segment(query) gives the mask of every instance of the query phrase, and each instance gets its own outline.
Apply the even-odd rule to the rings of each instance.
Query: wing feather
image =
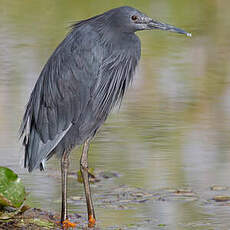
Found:
[[[90,87],[95,84],[98,70],[102,60],[102,56],[100,47],[91,41],[85,39],[90,34],[96,36],[90,28],[89,29],[84,31],[78,30],[72,31],[60,45],[52,55],[44,67],[32,92],[24,115],[20,130],[22,136],[24,136],[25,156],[24,166],[28,167],[29,171],[39,167],[42,162],[47,159],[63,138],[71,128],[78,120],[89,102],[90,98]],[[86,35],[81,33],[88,33]]]

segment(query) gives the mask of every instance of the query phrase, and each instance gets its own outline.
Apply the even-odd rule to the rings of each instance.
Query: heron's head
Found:
[[[109,19],[112,25],[113,26],[120,30],[124,32],[135,32],[141,30],[150,30],[154,29],[165,30],[172,32],[183,34],[188,35],[186,36],[191,36],[191,34],[181,29],[175,27],[152,19],[147,16],[141,12],[134,8],[126,6],[122,7],[120,7],[112,10],[108,12],[112,15],[111,16],[110,19]]]

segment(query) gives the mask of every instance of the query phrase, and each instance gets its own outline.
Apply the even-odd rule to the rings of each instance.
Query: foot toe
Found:
[[[94,227],[96,222],[96,220],[93,216],[92,214],[91,217],[90,215],[88,220],[89,224],[89,227]]]
[[[62,224],[63,228],[65,229],[72,228],[76,227],[76,223],[73,223],[71,222],[67,219],[63,221]]]

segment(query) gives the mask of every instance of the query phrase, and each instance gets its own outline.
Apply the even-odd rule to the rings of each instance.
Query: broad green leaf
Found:
[[[12,207],[19,208],[22,204],[25,199],[25,195],[26,195],[24,186],[18,177],[13,171],[5,167],[0,167],[0,206],[10,206]]]

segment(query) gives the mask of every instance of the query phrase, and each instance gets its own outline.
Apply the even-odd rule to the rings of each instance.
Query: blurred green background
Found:
[[[207,202],[213,195],[209,188],[214,184],[229,186],[230,164],[230,53],[230,18],[229,14],[230,0],[207,0],[199,1],[175,0],[109,1],[39,0],[0,0],[0,163],[18,172],[30,193],[29,200],[32,206],[39,207],[57,212],[60,210],[60,194],[59,161],[53,157],[48,163],[46,172],[41,173],[37,171],[29,175],[22,167],[23,153],[18,138],[18,130],[29,95],[43,66],[53,51],[65,36],[71,23],[96,15],[114,7],[129,5],[142,11],[153,18],[192,32],[192,38],[166,32],[154,31],[137,32],[142,42],[142,56],[135,79],[126,96],[119,112],[115,109],[92,143],[89,157],[90,167],[101,170],[118,172],[121,176],[115,179],[103,181],[93,187],[97,217],[101,228],[112,229],[116,226],[137,229],[219,229],[230,229],[229,213],[230,207]],[[151,192],[159,189],[189,187],[198,194],[199,200],[191,202],[148,202],[123,210],[100,206],[99,198],[121,184],[142,188]],[[83,196],[82,185],[71,179],[69,185],[69,196]],[[71,170],[79,170],[79,150],[72,151]],[[69,208],[71,212],[75,212],[86,215],[85,203],[76,204],[72,203]],[[164,223],[166,227],[159,227],[158,223]],[[141,227],[137,227],[138,223],[143,223]]]

